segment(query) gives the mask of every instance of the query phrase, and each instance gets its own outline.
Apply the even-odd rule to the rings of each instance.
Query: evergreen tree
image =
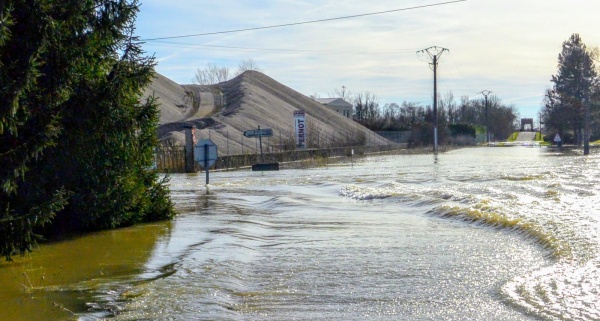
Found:
[[[559,96],[559,95],[555,89],[547,89],[544,98],[544,106],[542,109],[541,115],[546,129],[550,129],[555,130],[564,140],[564,132],[566,125],[565,121],[562,117],[566,114],[566,112]]]
[[[553,89],[546,94],[546,104],[543,112],[544,120],[547,126],[554,126],[554,129],[561,131],[564,127],[572,129],[576,137],[582,138],[581,130],[583,129],[585,99],[591,95],[593,89],[598,83],[598,77],[590,51],[586,47],[581,38],[578,34],[573,34],[570,38],[563,43],[561,52],[558,58],[558,69],[557,74],[552,76]]]
[[[171,218],[173,210],[166,186],[150,168],[156,141],[157,107],[152,99],[140,103],[141,92],[149,83],[153,74],[154,60],[144,55],[134,34],[134,22],[139,6],[136,0],[67,0],[58,2],[50,0],[7,0],[0,3],[0,164],[0,252],[8,259],[16,253],[24,254],[43,235],[53,237],[56,233],[119,227],[143,221]]]

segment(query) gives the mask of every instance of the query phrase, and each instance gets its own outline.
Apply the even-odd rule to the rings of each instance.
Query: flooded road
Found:
[[[96,319],[107,315],[106,310],[111,309],[123,298],[116,294],[126,295],[126,290],[145,273],[145,264],[150,258],[155,246],[170,229],[171,222],[143,225],[126,229],[96,233],[68,241],[46,245],[34,249],[34,252],[24,257],[15,257],[13,263],[0,262],[0,320],[78,320],[80,315],[86,315],[86,319]],[[97,299],[103,301],[102,308],[96,304]]]
[[[29,257],[0,267],[0,311],[14,311],[9,320],[99,320],[386,320],[448,320],[457,319],[538,320],[600,320],[600,247],[600,206],[597,201],[600,185],[600,154],[595,149],[588,158],[573,152],[544,148],[511,147],[462,149],[439,155],[436,163],[432,155],[366,157],[354,164],[333,164],[321,168],[262,173],[246,171],[211,173],[211,186],[204,186],[204,174],[171,176],[172,197],[180,213],[174,221],[97,234],[42,247]]]

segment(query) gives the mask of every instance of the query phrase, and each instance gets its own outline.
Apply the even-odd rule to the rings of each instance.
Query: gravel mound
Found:
[[[379,136],[362,126],[321,104],[257,71],[248,71],[228,81],[215,85],[179,85],[164,76],[157,74],[153,82],[146,91],[145,95],[154,94],[160,106],[159,138],[169,144],[184,145],[184,129],[192,125],[196,126],[196,139],[211,139],[218,147],[219,155],[229,155],[253,153],[258,149],[257,139],[244,137],[242,132],[260,127],[273,129],[273,138],[263,138],[263,149],[274,151],[293,148],[294,136],[294,111],[305,110],[308,132],[308,148],[322,148],[353,145],[389,145],[391,142]]]

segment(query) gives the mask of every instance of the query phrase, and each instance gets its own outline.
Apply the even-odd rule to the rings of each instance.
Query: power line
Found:
[[[194,34],[162,37],[143,39],[140,41],[153,41],[169,39],[184,38],[205,36],[212,35],[242,32],[277,28],[316,23],[347,19],[391,13],[396,12],[420,9],[438,6],[447,5],[469,1],[467,0],[454,0],[456,1],[451,1],[419,6],[396,9],[377,12],[354,15],[323,19],[275,25],[240,29]]]
[[[153,44],[155,46],[175,47],[186,48],[198,48],[219,50],[226,49],[230,50],[247,51],[270,52],[293,53],[311,53],[316,54],[323,53],[344,54],[346,53],[363,54],[414,54],[414,49],[383,50],[357,51],[316,50],[289,49],[277,48],[266,48],[244,47],[236,46],[214,45],[208,45],[187,43],[163,41],[159,41]]]

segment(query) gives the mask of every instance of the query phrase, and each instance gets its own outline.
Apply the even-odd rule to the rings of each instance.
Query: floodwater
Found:
[[[43,246],[27,257],[0,264],[0,320],[441,320],[600,320],[600,149],[585,158],[580,152],[547,148],[506,147],[461,149],[439,155],[436,161],[432,155],[416,155],[365,157],[353,164],[332,164],[320,168],[259,173],[246,170],[211,173],[209,187],[204,186],[205,174],[171,176],[172,197],[180,213],[173,221],[90,235],[64,242]]]

